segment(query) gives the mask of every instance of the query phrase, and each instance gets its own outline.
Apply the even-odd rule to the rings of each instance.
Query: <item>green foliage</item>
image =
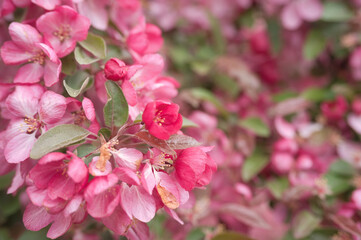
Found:
[[[108,95],[108,99],[106,104],[105,105],[103,110],[104,114],[105,125],[112,128],[113,126],[117,127],[121,127],[128,119],[129,112],[128,108],[128,104],[124,95],[121,89],[118,84],[112,81],[107,81],[105,84],[106,90]]]
[[[270,134],[270,130],[268,126],[263,122],[263,120],[257,117],[249,117],[239,121],[239,125],[244,128],[251,131],[252,132],[257,135],[263,137],[268,137]]]
[[[311,213],[312,212],[307,211],[303,211],[299,213],[298,213],[295,218],[293,222],[293,235],[296,239],[300,239],[306,237],[312,233],[318,226],[321,221],[322,220]]]
[[[70,96],[75,98],[76,97],[80,95],[87,87],[89,83],[90,77],[88,76],[90,75],[85,72],[81,71],[77,71],[74,75],[70,76],[68,76],[63,80],[63,84],[67,92]]]
[[[262,171],[269,161],[269,157],[266,155],[258,151],[255,151],[252,155],[248,157],[245,161],[241,171],[242,179],[246,182],[250,180],[255,176],[261,171]]]
[[[76,125],[70,124],[62,124],[64,125],[59,125],[49,130],[39,137],[35,143],[30,153],[30,157],[33,159],[38,159],[51,152],[59,149],[65,147],[72,145],[79,142],[87,137],[91,133],[83,128]]]
[[[321,20],[331,22],[340,22],[347,21],[351,19],[353,15],[351,9],[346,5],[345,1],[325,1],[323,7],[323,13],[321,19]]]
[[[309,60],[313,60],[319,56],[324,50],[326,46],[326,40],[322,33],[316,29],[310,30],[307,36],[306,41],[304,45],[303,52],[304,57]]]

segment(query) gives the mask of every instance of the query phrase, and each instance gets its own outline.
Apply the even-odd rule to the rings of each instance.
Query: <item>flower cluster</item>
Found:
[[[116,236],[123,235],[130,239],[149,239],[150,235],[147,223],[152,220],[160,209],[183,225],[175,210],[189,202],[190,192],[195,188],[201,188],[209,183],[217,167],[210,155],[212,147],[204,147],[193,138],[184,134],[185,122],[189,120],[182,117],[179,105],[171,101],[177,95],[180,85],[175,79],[164,75],[164,59],[158,52],[163,44],[162,31],[156,26],[146,22],[140,0],[89,0],[85,1],[37,0],[20,1],[6,0],[0,3],[1,21],[1,68],[2,76],[0,80],[0,174],[4,175],[16,171],[7,194],[21,194],[22,204],[26,205],[23,220],[25,227],[34,232],[50,225],[46,237],[54,239],[66,234],[70,236],[74,233],[74,239],[87,239],[94,236],[86,231],[100,229],[104,225]]]

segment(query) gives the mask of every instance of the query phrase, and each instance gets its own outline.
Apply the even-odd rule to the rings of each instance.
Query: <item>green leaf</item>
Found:
[[[170,137],[166,142],[170,148],[175,149],[184,149],[192,147],[196,147],[200,145],[200,143],[195,139],[191,137],[186,135],[182,135],[174,134],[175,135],[171,135]]]
[[[157,148],[163,152],[170,155],[174,155],[177,153],[172,149],[170,148],[165,140],[159,139],[151,135],[149,132],[145,131],[139,131],[141,132],[137,132],[135,135],[137,138],[150,146]]]
[[[268,137],[270,134],[270,130],[268,126],[263,122],[263,120],[257,117],[249,117],[239,121],[239,125],[244,128],[251,131],[252,132],[259,136],[264,137]]]
[[[121,127],[128,119],[128,104],[124,95],[121,89],[118,84],[112,81],[107,81],[105,84],[106,90],[108,95],[108,99],[106,104],[105,105],[103,110],[104,112],[104,118],[106,126],[111,127],[115,126],[117,127]]]
[[[325,21],[334,22],[342,22],[347,21],[351,19],[353,15],[352,11],[349,8],[343,1],[325,1],[323,7],[323,13],[321,19],[321,20]]]
[[[279,53],[282,47],[282,35],[281,31],[282,29],[280,24],[276,18],[272,18],[267,20],[267,29],[269,40],[270,38],[272,52],[275,54]]]
[[[192,95],[197,99],[210,102],[211,103],[223,114],[226,115],[228,114],[222,103],[220,101],[212,92],[206,89],[200,88],[194,88],[190,90]]]
[[[337,175],[341,177],[353,177],[356,172],[356,171],[353,166],[349,164],[349,163],[342,160],[339,160],[332,163],[329,169],[329,172],[332,174]]]
[[[315,88],[308,88],[308,89],[302,92],[301,96],[307,100],[314,102],[321,102],[327,100],[331,100],[334,96],[334,95],[331,91],[327,89]]]
[[[283,91],[285,92],[281,92],[272,96],[272,100],[277,103],[278,103],[291,98],[297,97],[299,95],[295,92],[291,91]]]
[[[317,217],[308,211],[301,211],[295,218],[293,224],[293,236],[297,239],[299,239],[307,236],[311,234],[318,226],[321,221],[321,219]]]
[[[262,170],[268,163],[269,162],[269,158],[265,155],[259,152],[257,152],[255,151],[252,155],[248,157],[245,161],[241,171],[242,177],[242,178],[244,181],[248,181],[250,180]]]
[[[83,128],[76,125],[70,124],[63,124],[50,129],[38,138],[33,147],[30,153],[30,157],[33,159],[38,159],[51,152],[56,150],[79,142],[87,137],[91,133]]]
[[[185,117],[183,117],[182,128],[193,127],[199,127],[198,124],[195,123],[189,119]]]
[[[268,188],[274,196],[278,199],[280,199],[281,198],[284,191],[289,188],[289,183],[288,179],[284,177],[279,177],[281,178],[276,178],[269,181],[266,184]]]
[[[66,74],[67,75],[71,75],[75,72],[76,68],[76,63],[73,52],[70,54],[61,59],[62,65],[62,73]]]
[[[88,85],[89,81],[89,76],[86,72],[80,71],[79,71],[74,74],[74,75],[66,77],[63,81],[63,84],[67,92],[70,96],[75,98],[76,97],[80,95],[85,89]]]
[[[82,144],[84,145],[80,145],[77,149],[76,147],[77,152],[77,156],[80,158],[81,158],[96,150],[97,148],[97,147],[91,144]]]
[[[252,238],[248,237],[237,232],[229,231],[227,231],[219,234],[212,238],[212,240],[253,240]]]
[[[1,215],[7,217],[13,214],[19,210],[20,210],[20,206],[19,199],[14,197],[10,195],[5,195],[0,197],[0,211]]]
[[[201,228],[196,228],[194,229],[188,233],[187,238],[186,236],[186,240],[203,240],[205,237],[205,235]]]
[[[217,74],[212,78],[215,80],[213,80],[217,86],[218,87],[223,90],[230,96],[233,98],[237,97],[239,94],[239,93],[241,90],[236,80],[224,74]]]
[[[346,178],[329,172],[324,175],[325,180],[326,178],[327,184],[331,190],[333,195],[337,195],[343,193],[352,189],[351,179],[350,178]]]
[[[106,51],[107,53],[106,44],[103,38],[94,34],[90,33],[88,33],[86,40],[79,42],[80,45],[85,49],[91,53],[98,58],[103,59],[106,57]]]
[[[0,190],[7,189],[11,184],[14,174],[14,172],[11,172],[5,175],[1,176],[0,177]]]
[[[110,129],[105,127],[106,128],[101,128],[98,132],[99,137],[100,135],[100,134],[104,136],[104,138],[109,140],[111,137],[111,131]]]
[[[26,231],[22,234],[18,240],[48,240],[48,238],[46,236],[48,229],[49,228],[45,228],[38,231]]]
[[[3,240],[13,240],[13,239],[10,235],[8,229],[4,228],[1,228],[0,231],[0,239]]]
[[[322,35],[321,31],[316,30],[312,30],[308,33],[303,49],[303,55],[306,59],[311,60],[313,60],[319,56],[324,50],[326,46],[326,40],[324,36]]]
[[[213,16],[209,11],[208,16],[209,20],[211,25],[212,35],[215,47],[217,51],[217,53],[222,54],[225,50],[226,45],[226,41],[222,32],[222,29],[220,24],[220,20]]]
[[[84,50],[79,47],[76,47],[74,53],[75,60],[80,64],[82,65],[86,65],[91,64],[98,61],[100,59],[96,58],[90,57]]]

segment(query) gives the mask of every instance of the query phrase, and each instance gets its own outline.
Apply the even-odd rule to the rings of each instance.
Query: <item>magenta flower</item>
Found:
[[[9,31],[12,41],[5,42],[1,48],[1,56],[5,64],[15,65],[29,62],[21,67],[14,78],[14,82],[19,83],[34,83],[39,82],[41,77],[43,77],[47,87],[51,86],[58,82],[61,69],[61,62],[52,48],[42,42],[42,38],[36,29],[29,25],[20,23],[12,22],[9,27]]]
[[[89,27],[90,27],[90,21],[85,17],[79,14],[73,9],[67,6],[60,6],[53,11],[46,13],[39,17],[36,23],[37,29],[43,34],[45,43],[52,47],[57,54],[60,58],[65,56],[72,52],[74,49],[77,41],[81,41],[86,39]]]
[[[37,137],[49,128],[57,124],[64,115],[66,107],[66,101],[64,97],[51,91],[44,92],[43,88],[39,86],[33,86],[31,87],[17,87],[15,91],[6,99],[6,106],[11,114],[11,122],[6,132],[6,137],[7,141],[4,151],[5,158],[10,163],[18,163],[23,161],[29,157],[31,149],[35,142]]]
[[[144,111],[142,118],[145,124],[145,128],[149,131],[149,133],[158,138],[163,139],[169,139],[170,135],[174,134],[179,131],[182,125],[182,117],[179,113],[179,105],[171,103],[167,103],[160,101],[153,101],[155,102],[148,103]]]

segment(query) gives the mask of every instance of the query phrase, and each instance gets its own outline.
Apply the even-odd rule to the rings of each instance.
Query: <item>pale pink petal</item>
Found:
[[[29,186],[26,190],[26,192],[31,201],[34,205],[39,206],[39,207],[43,205],[44,201],[47,196],[47,189],[39,189],[35,186]]]
[[[68,169],[67,173],[72,179],[75,183],[79,183],[84,181],[87,178],[88,174],[88,169],[84,161],[77,157],[73,157],[71,161],[70,161],[68,165]]]
[[[11,94],[10,94],[6,100],[6,105],[12,115],[23,118],[24,117],[33,118],[34,116],[37,112],[37,108],[39,100],[36,94],[35,93],[32,97],[31,93],[32,93],[34,89],[29,87],[19,87]]]
[[[36,50],[36,44],[41,42],[42,41],[42,37],[37,30],[33,27],[27,24],[17,23],[19,22],[12,22],[9,27],[9,33],[11,37],[15,44],[24,48],[26,49],[24,50],[31,51]]]
[[[148,225],[142,222],[137,222],[131,226],[128,230],[125,235],[129,240],[136,240],[151,239]]]
[[[98,29],[100,30],[104,30],[107,28],[108,24],[108,15],[107,11],[105,7],[106,1],[88,0],[82,2],[78,4],[78,8],[79,12],[80,13],[85,16],[90,20],[93,27]]]
[[[301,26],[302,22],[302,21],[298,14],[297,10],[297,6],[296,4],[291,2],[286,6],[284,8],[281,13],[281,18],[282,24],[286,29],[290,30],[294,30]]]
[[[44,71],[44,78],[45,84],[47,87],[51,87],[52,86],[59,81],[59,77],[61,70],[61,64],[60,59],[58,62],[54,62],[47,60],[46,61]]]
[[[38,162],[38,164],[39,164],[43,165],[48,163],[55,162],[62,160],[64,160],[67,156],[66,154],[59,152],[54,152],[50,153],[41,158]]]
[[[122,148],[112,153],[118,165],[122,167],[127,167],[135,171],[139,168],[140,164],[143,159],[143,154],[139,151],[135,149],[131,148]]]
[[[53,10],[56,6],[60,4],[62,2],[59,0],[31,0],[31,2],[47,10]]]
[[[14,42],[10,41],[7,41],[2,45],[1,50],[1,56],[4,63],[9,65],[12,64],[12,65],[25,63],[34,56],[34,54],[23,49],[17,46]]]
[[[43,66],[37,63],[31,63],[23,66],[19,69],[14,79],[14,82],[17,83],[35,83],[40,81],[40,79],[43,75]]]
[[[53,198],[55,199],[50,198],[47,194],[47,196],[44,200],[43,205],[45,207],[49,214],[57,214],[63,211],[66,206],[67,202],[67,201],[61,198]]]
[[[321,17],[323,9],[321,2],[318,0],[298,0],[296,4],[297,4],[297,11],[301,18],[307,21],[311,21],[310,22],[318,20]]]
[[[132,222],[131,220],[120,206],[119,206],[114,210],[113,214],[108,217],[101,218],[104,225],[116,234],[121,235],[123,235],[127,230],[131,224]]]
[[[132,170],[128,168],[118,167],[113,170],[113,173],[116,174],[119,179],[119,180],[131,185],[140,185],[140,181],[139,178],[136,173]]]
[[[361,134],[361,115],[352,114],[352,113],[347,116],[347,121],[349,125],[356,133]]]
[[[126,213],[131,218],[135,218],[143,222],[148,222],[154,218],[156,210],[155,199],[150,195],[142,188],[134,186],[128,187],[124,182],[121,191],[121,205]]]
[[[42,96],[39,105],[39,113],[40,119],[44,122],[48,124],[53,124],[57,122],[62,118],[65,113],[66,109],[66,98],[61,95],[51,91],[46,91]]]
[[[25,227],[29,230],[34,231],[38,231],[43,228],[50,224],[53,220],[53,216],[47,213],[46,209],[43,207],[39,207],[32,204],[28,204],[25,211],[23,216],[23,220]]]
[[[71,224],[71,218],[70,216],[66,217],[61,213],[54,218],[55,220],[52,224],[47,234],[47,237],[53,239],[55,239],[61,236],[62,235],[70,228]]]
[[[20,133],[9,141],[6,145],[4,152],[5,154],[4,153],[6,160],[10,163],[19,163],[25,160],[30,157],[30,152],[36,140],[35,135],[35,133],[31,134],[24,133]]]
[[[174,210],[169,208],[165,206],[164,208],[165,210],[169,215],[170,216],[175,220],[182,225],[185,223],[180,219],[178,215]]]
[[[282,118],[283,117],[277,117],[275,120],[275,127],[277,131],[282,137],[292,139],[295,137],[295,130],[293,126]]]
[[[65,174],[64,176],[61,172],[56,174],[55,174],[49,182],[48,185],[48,196],[52,199],[61,198],[65,200],[69,200],[74,195],[76,188],[74,181],[68,176]]]
[[[93,104],[91,100],[85,97],[84,98],[82,102],[82,106],[84,110],[86,116],[90,121],[94,121],[95,117],[96,117],[95,113],[95,109]]]
[[[69,216],[77,211],[81,205],[83,201],[83,199],[82,195],[75,195],[67,205],[64,210],[64,214],[65,216]]]
[[[137,103],[137,94],[132,84],[128,81],[123,81],[123,82],[121,86],[122,89],[125,97],[127,101],[127,103],[131,106],[135,106]]]
[[[14,193],[24,184],[25,180],[23,174],[22,176],[21,165],[17,163],[15,175],[12,180],[11,186],[8,188],[7,193],[8,194],[12,194]]]
[[[93,158],[91,163],[89,165],[89,171],[91,175],[96,176],[105,176],[112,172],[112,166],[110,161],[107,161],[105,165],[105,170],[103,171],[99,170],[96,166],[98,159],[99,161],[99,156],[97,156]]]
[[[143,169],[141,173],[141,183],[145,190],[151,195],[156,184],[154,175],[150,163],[146,163],[143,168]]]

